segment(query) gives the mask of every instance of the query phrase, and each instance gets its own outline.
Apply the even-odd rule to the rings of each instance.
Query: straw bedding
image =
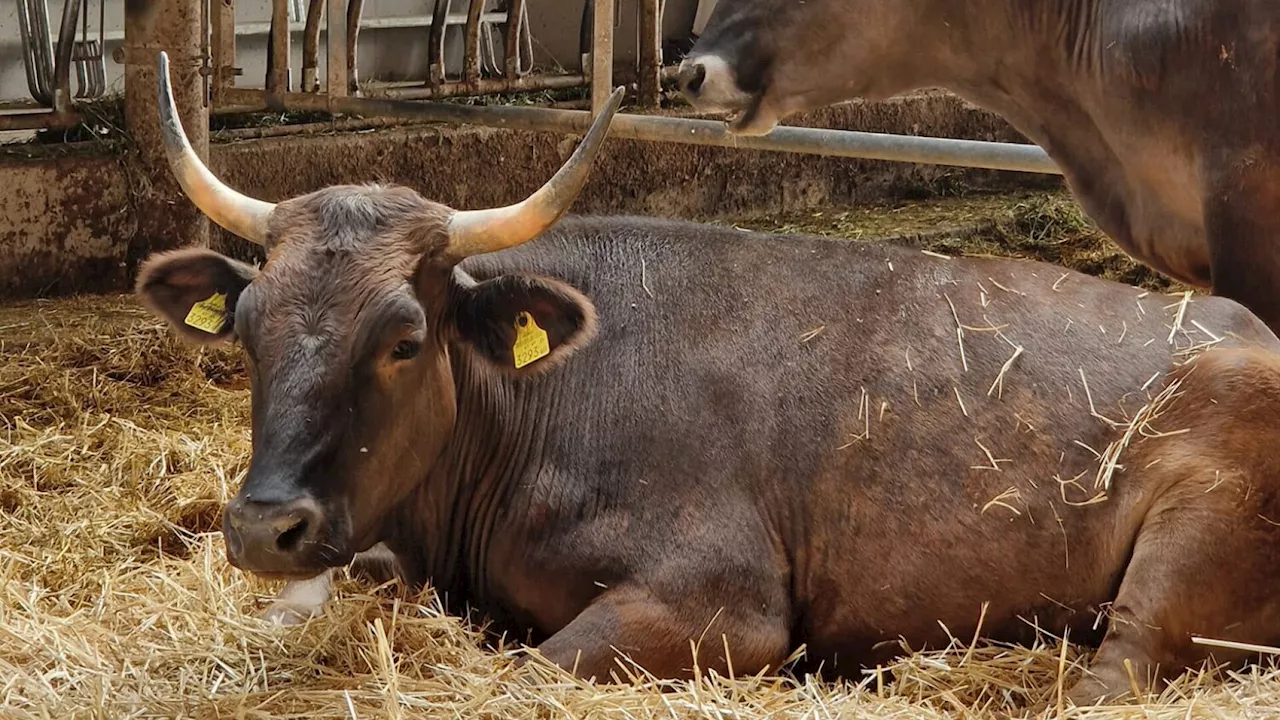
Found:
[[[217,527],[222,504],[237,487],[249,460],[247,394],[235,350],[192,350],[176,341],[129,298],[82,298],[0,307],[0,715],[17,718],[126,717],[391,717],[543,718],[562,717],[904,718],[1057,716],[1060,687],[1077,676],[1087,656],[1049,636],[1035,648],[969,647],[965,637],[945,651],[910,655],[879,678],[870,675],[862,686],[824,684],[804,678],[717,679],[664,685],[640,677],[618,687],[588,685],[539,664],[512,670],[513,645],[496,649],[464,621],[441,614],[429,589],[417,595],[396,587],[374,588],[345,579],[327,615],[303,628],[269,628],[252,615],[277,588],[227,567]],[[1068,711],[1072,717],[1263,717],[1280,715],[1280,674],[1258,667],[1239,674],[1191,674],[1143,706]]]

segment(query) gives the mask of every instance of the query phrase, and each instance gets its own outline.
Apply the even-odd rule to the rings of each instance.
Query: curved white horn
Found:
[[[179,118],[172,92],[167,53],[161,51],[158,58],[159,108],[164,147],[171,169],[184,192],[199,209],[218,225],[235,234],[260,245],[266,244],[267,222],[276,205],[243,195],[222,183],[208,169],[191,147]]]
[[[550,227],[571,205],[584,186],[593,162],[606,136],[612,120],[622,102],[625,89],[618,87],[614,92],[571,157],[546,184],[525,200],[512,206],[484,210],[455,212],[449,224],[449,243],[445,252],[450,256],[459,259],[515,246],[533,239]]]

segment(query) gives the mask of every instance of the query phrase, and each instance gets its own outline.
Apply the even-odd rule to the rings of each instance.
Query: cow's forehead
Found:
[[[316,300],[348,297],[355,302],[372,291],[399,289],[412,278],[424,256],[434,256],[447,240],[447,225],[451,209],[425,200],[408,188],[372,186],[344,186],[327,189],[279,204],[271,222],[272,246],[258,283],[261,293],[297,295]]]
[[[333,188],[279,204],[272,220],[273,241],[267,262],[253,285],[254,308],[259,322],[273,333],[288,333],[299,325],[313,332],[324,326],[351,327],[394,295],[407,293],[424,256],[432,256],[445,241],[449,209],[424,200],[408,189],[366,186]]]

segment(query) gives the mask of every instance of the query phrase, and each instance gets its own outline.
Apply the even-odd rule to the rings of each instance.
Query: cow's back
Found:
[[[526,247],[467,264],[480,279],[494,268],[543,274],[572,282],[597,304],[600,333],[571,362],[544,377],[525,382],[523,401],[549,404],[544,462],[557,468],[567,512],[618,510],[655,545],[697,531],[753,561],[772,555],[795,589],[793,612],[804,629],[877,642],[907,629],[931,637],[941,632],[933,619],[917,629],[913,607],[922,601],[952,621],[951,632],[970,632],[983,602],[1004,603],[991,614],[1009,618],[1030,612],[1060,620],[1071,606],[1081,628],[1094,624],[1083,608],[1111,597],[1128,548],[1121,534],[1096,531],[1127,522],[1136,494],[1097,501],[1098,458],[1118,431],[1159,389],[1172,366],[1209,345],[1280,345],[1261,323],[1229,299],[1157,295],[1035,262],[945,258],[887,245],[795,237],[785,239],[664,221],[580,219]],[[816,656],[824,655],[821,638],[809,638]],[[1015,635],[1018,627],[987,629]]]

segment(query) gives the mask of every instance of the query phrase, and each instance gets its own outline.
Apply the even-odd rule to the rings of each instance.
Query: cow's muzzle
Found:
[[[677,76],[678,86],[686,98],[699,112],[720,112],[740,110],[747,106],[752,100],[752,96],[740,89],[735,72],[725,60],[717,55],[703,55],[686,58],[681,64]]]
[[[240,494],[225,507],[223,526],[228,561],[235,567],[264,577],[293,579],[311,577],[324,568],[342,564],[341,551],[331,543],[325,541],[327,525],[325,514],[319,503],[308,497],[275,502],[261,502]]]
[[[744,91],[739,84],[737,74],[725,59],[717,55],[688,56],[681,64],[677,77],[677,82],[683,95],[698,112],[729,112],[728,127],[731,132],[740,135],[765,135],[777,125],[778,116],[766,103],[763,91],[755,94]]]

